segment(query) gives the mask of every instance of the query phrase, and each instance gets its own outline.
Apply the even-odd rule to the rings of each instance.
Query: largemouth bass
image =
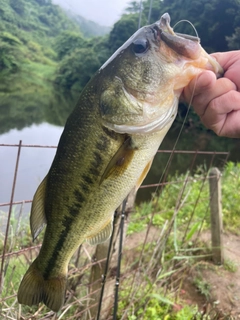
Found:
[[[80,244],[86,241],[94,245],[107,240],[111,236],[114,211],[122,202],[134,186],[140,186],[150,167],[154,156],[177,114],[178,100],[183,88],[188,84],[190,80],[205,69],[211,70],[216,74],[222,73],[222,69],[215,60],[206,53],[196,39],[182,35],[176,35],[170,26],[170,17],[165,13],[158,22],[140,29],[104,64],[84,89],[74,110],[68,119],[58,145],[57,151],[49,172],[36,191],[33,201],[30,220],[32,235],[35,240],[46,223],[46,228],[43,243],[39,254],[24,276],[18,292],[18,302],[30,306],[42,302],[55,312],[63,306],[65,295],[69,260]]]

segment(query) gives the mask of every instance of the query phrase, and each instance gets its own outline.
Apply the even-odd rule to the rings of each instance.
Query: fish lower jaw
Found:
[[[147,121],[143,123],[137,124],[117,124],[105,121],[103,122],[103,126],[104,126],[113,131],[117,133],[124,134],[142,134],[153,133],[161,130],[172,123],[176,117],[178,105],[178,98],[176,97],[172,105],[168,110],[167,112],[166,112],[156,119],[152,121]]]

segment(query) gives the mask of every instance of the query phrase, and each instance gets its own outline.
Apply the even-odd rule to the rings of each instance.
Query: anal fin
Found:
[[[107,241],[110,237],[112,233],[113,225],[113,220],[112,217],[109,221],[98,233],[88,237],[86,240],[90,245],[96,245],[103,242]]]
[[[45,200],[45,191],[46,189],[47,175],[40,184],[33,198],[33,201],[31,209],[30,222],[31,231],[33,239],[34,240],[35,240],[42,230],[46,223],[46,219],[44,206]]]

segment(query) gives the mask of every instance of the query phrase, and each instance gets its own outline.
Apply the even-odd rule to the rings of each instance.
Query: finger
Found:
[[[211,81],[207,87],[198,94],[194,96],[192,104],[197,114],[201,117],[206,113],[207,107],[213,99],[215,99],[227,93],[227,92],[236,90],[236,85],[230,80],[226,78],[221,78],[217,80],[216,79]],[[215,110],[216,115],[218,112],[218,110]]]
[[[240,119],[240,93],[236,91],[232,90],[212,100],[207,107],[205,113],[201,118],[204,125],[211,129],[220,136],[223,136],[239,138],[240,136],[240,125],[239,127]]]
[[[203,71],[200,75],[191,80],[188,86],[184,88],[181,98],[183,100],[188,103],[192,104],[193,98],[197,95],[207,90],[212,88],[216,80],[216,77],[213,72],[209,71]]]
[[[221,65],[223,67],[224,71],[224,77],[228,78],[229,79],[236,84],[238,92],[239,90],[240,92],[240,79],[239,75],[240,65],[240,52],[239,50],[237,51],[233,51],[221,53],[216,53],[212,54]]]
[[[223,68],[224,70],[228,70],[229,67],[240,60],[240,54],[239,50],[235,50],[237,51],[220,52],[214,53],[210,55],[213,56]]]

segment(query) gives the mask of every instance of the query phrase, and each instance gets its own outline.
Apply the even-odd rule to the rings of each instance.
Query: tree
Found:
[[[25,1],[23,0],[10,0],[10,5],[15,11],[17,13],[22,16],[23,14],[24,16],[25,10]]]
[[[238,28],[235,28],[235,32],[230,37],[226,37],[226,40],[228,44],[228,48],[231,50],[239,50],[240,48],[240,27],[236,27]]]
[[[86,44],[86,41],[82,36],[80,32],[79,33],[70,31],[64,31],[57,37],[55,45],[55,50],[57,53],[59,60],[62,60],[66,55],[71,54],[76,48],[80,48],[85,46],[84,45]]]
[[[63,88],[76,90],[80,92],[100,66],[99,61],[95,53],[92,49],[88,48],[80,48],[73,50],[70,55],[66,55],[61,62],[58,70],[56,76],[56,81],[55,79],[56,84],[63,86]]]
[[[143,11],[144,15],[146,18],[148,22],[148,24],[151,23],[153,23],[159,20],[161,15],[162,1],[156,0],[152,0],[152,2],[151,13],[150,10],[150,2],[151,0],[146,0],[148,1],[144,1],[143,6]],[[149,13],[150,13],[150,21],[148,21]]]
[[[51,0],[50,0],[34,0],[41,6],[45,6],[53,3],[52,2]]]
[[[215,51],[224,51],[228,50],[226,36],[231,36],[234,32],[235,27],[239,26],[240,20],[240,0],[213,0],[209,2],[208,0],[163,0],[161,8],[161,14],[168,11],[172,20],[172,25],[181,20],[186,19],[192,22],[196,28],[201,40],[202,46],[210,52]],[[189,26],[185,22],[178,25],[176,31],[183,33],[189,33]]]
[[[15,37],[9,33],[7,32],[3,32],[1,33],[0,34],[0,49],[1,47],[0,54],[0,70],[7,70],[10,72],[15,72],[20,69],[21,62],[23,58],[21,50],[21,42]]]
[[[137,31],[138,25],[138,14],[124,14],[119,21],[116,22],[109,36],[109,46],[111,53],[112,53],[118,49],[133,33]]]
[[[140,3],[137,1],[131,1],[128,5],[128,6],[125,10],[126,13],[132,13],[130,14],[139,13],[140,9]]]
[[[108,42],[109,40],[109,36],[106,36],[102,37],[97,37],[90,39],[87,43],[87,47],[91,48],[95,53],[95,54],[99,61],[100,65],[101,65],[106,62],[109,57],[110,57],[112,52],[109,50],[109,46]]]

